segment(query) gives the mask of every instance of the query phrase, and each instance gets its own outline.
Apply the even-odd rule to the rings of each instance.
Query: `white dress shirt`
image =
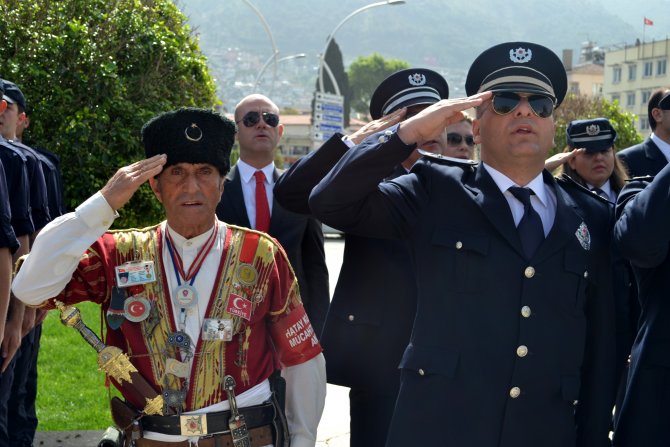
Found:
[[[599,187],[597,187],[588,183],[587,182],[587,187],[589,190],[593,190],[594,188],[598,188],[603,191],[603,193],[607,196],[603,198],[605,198],[611,202],[616,204],[617,196],[617,195],[612,188],[609,180],[607,180],[604,184]]]
[[[513,186],[526,187],[531,189],[533,193],[530,198],[532,207],[540,216],[543,226],[545,237],[548,235],[553,225],[556,213],[556,208],[557,200],[554,192],[544,184],[542,172],[526,185],[519,185],[501,172],[482,162],[481,166],[489,173],[509,204],[512,216],[517,227],[524,214],[524,205],[517,199],[512,194],[508,189]]]

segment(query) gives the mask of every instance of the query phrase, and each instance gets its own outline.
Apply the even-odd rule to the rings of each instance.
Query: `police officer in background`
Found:
[[[546,47],[526,42],[509,42],[487,49],[471,64],[466,83],[467,98],[438,102],[395,127],[368,138],[354,150],[348,152],[313,191],[308,203],[316,216],[335,228],[363,235],[409,239],[418,289],[417,312],[409,345],[401,361],[401,386],[387,441],[387,446],[430,445],[521,447],[607,447],[616,383],[614,371],[615,344],[609,246],[612,216],[607,204],[594,198],[590,192],[572,183],[557,182],[543,166],[554,139],[553,109],[562,103],[568,81],[561,60]],[[481,165],[423,156],[408,175],[380,184],[381,178],[418,146],[462,118],[462,111],[474,106],[478,111],[473,126],[475,141],[481,145]]]
[[[14,377],[8,403],[8,423],[12,428],[9,432],[11,446],[24,447],[32,446],[38,422],[36,413],[35,404],[37,391],[37,361],[40,344],[41,330],[41,323],[47,312],[41,309],[26,308],[24,315],[24,330],[29,332],[22,338],[20,348],[16,355],[16,362],[14,366]],[[44,176],[46,188],[47,200],[50,218],[54,219],[62,214],[64,210],[63,197],[63,187],[59,164],[59,159],[57,155],[45,149],[26,145],[23,138],[24,132],[30,125],[27,101],[21,90],[15,85],[7,91],[7,95],[14,100],[17,106],[16,132],[12,144],[27,151],[31,151],[37,158]]]
[[[0,79],[2,94],[0,120],[0,160],[4,166],[11,216],[11,225],[19,244],[12,257],[12,261],[16,261],[21,255],[28,254],[31,236],[35,233],[35,220],[39,226],[44,224],[46,205],[40,210],[35,210],[38,217],[33,219],[31,203],[31,191],[39,189],[41,184],[37,181],[31,185],[30,181],[36,177],[29,176],[27,155],[23,151],[5,139],[4,135],[13,135],[9,130],[18,117],[16,102],[13,96],[10,83]],[[24,316],[25,306],[11,295],[2,340],[2,352],[0,370],[0,446],[12,446],[8,417],[9,413],[9,400],[14,377],[15,354],[19,349],[24,331]],[[37,193],[44,199],[43,189]],[[31,166],[39,169],[39,165],[35,162]]]
[[[405,241],[379,239],[346,232],[343,260],[321,341],[324,347],[328,383],[350,387],[350,446],[355,447],[384,446],[400,383],[399,363],[409,338],[416,309],[416,284],[409,251]],[[448,84],[442,76],[431,70],[416,68],[398,71],[381,82],[372,95],[370,113],[375,120],[347,138],[337,133],[321,146],[318,150],[299,160],[277,180],[274,193],[277,200],[289,210],[310,214],[307,200],[313,186],[320,181],[339,159],[367,135],[415,114],[440,100],[448,97]],[[386,170],[383,181],[388,181],[406,173],[420,156],[418,149]],[[439,143],[435,141],[429,148],[435,150]]]

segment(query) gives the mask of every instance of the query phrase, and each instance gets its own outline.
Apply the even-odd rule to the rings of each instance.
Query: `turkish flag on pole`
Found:
[[[644,25],[647,26],[653,26],[653,22],[652,20],[645,17],[644,18]]]

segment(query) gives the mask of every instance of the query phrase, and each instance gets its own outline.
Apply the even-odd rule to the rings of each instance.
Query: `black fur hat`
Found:
[[[181,109],[163,113],[149,120],[143,127],[141,131],[145,152],[147,158],[163,153],[167,155],[167,162],[165,167],[180,163],[207,163],[216,167],[224,177],[230,169],[230,154],[234,141],[236,126],[233,121],[212,110],[193,108],[179,108]]]

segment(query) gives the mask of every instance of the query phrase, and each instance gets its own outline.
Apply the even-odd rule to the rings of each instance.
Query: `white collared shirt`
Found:
[[[524,205],[517,199],[512,194],[509,190],[510,187],[517,186],[530,188],[534,194],[530,197],[532,207],[540,216],[543,226],[545,237],[548,235],[553,225],[556,213],[556,197],[554,192],[544,184],[542,172],[526,185],[518,185],[504,174],[488,165],[481,161],[481,165],[489,173],[509,204],[513,219],[517,227],[524,214]]]
[[[593,190],[594,188],[598,188],[603,191],[603,193],[607,196],[606,198],[611,202],[616,203],[617,197],[617,195],[612,188],[609,180],[607,180],[604,184],[599,187],[597,187],[591,184],[587,183],[587,187],[589,190]]]
[[[665,157],[668,162],[670,162],[670,143],[668,143],[663,140],[659,137],[654,134],[656,133],[652,133],[650,136],[651,139],[656,145],[660,150]]]
[[[240,177],[245,206],[249,220],[250,228],[256,229],[256,198],[255,200],[256,185],[255,172],[260,170],[239,159],[237,165]],[[275,166],[273,161],[272,163],[260,169],[264,174],[266,179],[265,182],[266,192],[270,213],[272,215],[273,194],[272,192],[274,184],[274,172]]]

